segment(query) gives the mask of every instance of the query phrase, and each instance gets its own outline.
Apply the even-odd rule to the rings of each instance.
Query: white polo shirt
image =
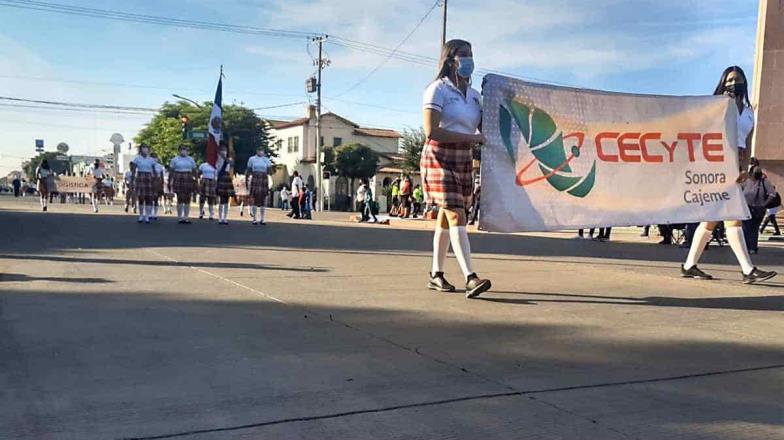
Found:
[[[163,165],[156,161],[154,166],[154,170],[157,176],[159,177],[163,177],[164,175],[165,169]]]
[[[105,173],[103,168],[102,167],[98,167],[98,168],[94,167],[90,168],[90,174],[94,177],[98,179],[102,179],[105,177]]]
[[[303,187],[303,180],[298,176],[297,176],[293,179],[292,184],[292,197],[298,197],[302,191]]]
[[[126,184],[130,184],[132,182],[133,178],[133,173],[129,170],[127,170],[124,174],[124,180]]]
[[[137,172],[142,173],[152,173],[156,162],[153,158],[149,156],[145,157],[139,154],[133,161],[136,165]]]
[[[741,150],[746,148],[746,140],[754,127],[754,114],[751,107],[744,105],[743,111],[738,116],[738,134],[737,145]]]
[[[217,170],[210,163],[206,162],[201,164],[198,168],[202,179],[213,180],[217,180]]]
[[[194,160],[191,156],[187,156],[183,157],[178,155],[171,160],[170,165],[170,169],[175,172],[192,172],[196,168],[196,164]]]
[[[267,173],[272,164],[271,160],[266,156],[262,156],[254,155],[249,158],[247,164],[247,168],[253,173]]]
[[[482,118],[482,95],[477,91],[469,86],[465,96],[449,79],[445,77],[430,84],[425,91],[423,99],[423,108],[441,112],[441,120],[439,127],[447,130],[465,134],[476,134]]]

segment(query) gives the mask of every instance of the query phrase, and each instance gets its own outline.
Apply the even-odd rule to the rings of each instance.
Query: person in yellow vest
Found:
[[[398,215],[399,208],[400,190],[400,179],[396,178],[392,183],[391,188],[391,194],[392,198],[391,207],[389,211],[390,215],[394,216]]]

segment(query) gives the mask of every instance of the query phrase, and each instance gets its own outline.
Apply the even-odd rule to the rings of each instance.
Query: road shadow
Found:
[[[14,273],[0,273],[0,282],[23,282],[42,281],[53,282],[76,283],[88,283],[93,284],[112,283],[115,281],[103,278],[77,278],[55,277],[40,277]]]
[[[781,425],[781,405],[774,397],[784,395],[784,383],[767,375],[749,383],[730,372],[750,367],[784,369],[784,355],[777,344],[736,340],[672,333],[667,339],[644,333],[622,339],[608,326],[554,323],[522,317],[517,321],[485,321],[480,314],[467,320],[462,314],[435,314],[423,311],[361,307],[284,305],[258,298],[233,297],[220,300],[194,293],[182,297],[139,291],[84,293],[62,290],[5,289],[0,296],[0,368],[4,399],[0,399],[0,424],[11,438],[140,438],[196,431],[249,435],[244,438],[300,438],[290,430],[313,419],[334,413],[337,424],[375,423],[375,434],[395,432],[399,438],[453,438],[456,426],[465,427],[463,438],[480,438],[475,418],[468,424],[464,418],[498,393],[514,392],[569,398],[582,390],[601,393],[590,401],[596,410],[611,412],[615,421],[627,417],[654,420],[660,435],[648,438],[704,438],[706,427],[740,424],[750,431]],[[495,401],[517,414],[531,408],[529,399]],[[335,436],[322,433],[308,438],[378,438],[361,429]],[[548,423],[573,423],[575,414],[563,410]],[[716,382],[698,382],[704,372],[724,372]],[[452,407],[442,401],[477,398],[466,407]],[[265,430],[264,425],[283,427],[277,435]],[[407,416],[424,418],[414,425],[406,424]],[[419,415],[399,411],[411,405]],[[526,429],[517,422],[509,422],[510,429]],[[362,413],[396,415],[390,419]],[[558,431],[548,427],[548,439]],[[256,436],[245,430],[258,427]],[[630,388],[636,381],[646,385]]]
[[[292,250],[342,252],[350,253],[377,252],[403,254],[407,252],[428,253],[432,251],[432,233],[427,231],[380,228],[361,228],[300,222],[271,222],[262,230],[244,222],[235,222],[227,228],[212,224],[197,222],[189,228],[178,227],[175,219],[165,218],[153,225],[138,225],[134,216],[50,213],[11,211],[3,211],[0,217],[0,229],[6,232],[7,239],[0,243],[0,251],[31,254],[75,250],[125,249],[167,247],[192,247],[211,248],[234,247],[256,247]],[[581,261],[580,264],[624,264],[625,262],[645,266],[643,262],[666,262],[676,267],[686,258],[686,250],[673,247],[638,243],[624,243],[614,242],[599,244],[582,240],[485,233],[470,234],[473,253],[489,255],[522,256],[546,261],[550,258],[593,258],[591,262]],[[762,253],[754,256],[755,263],[761,267],[781,264],[784,259],[784,248],[764,248]],[[729,249],[712,248],[703,255],[703,262],[736,266],[737,262]]]
[[[576,294],[564,293],[521,292],[502,291],[491,291],[478,298],[483,301],[506,304],[529,305],[540,303],[605,304],[610,305],[637,306],[668,307],[738,310],[767,311],[784,311],[784,296],[780,295],[701,298],[654,297],[612,296]],[[494,294],[518,295],[526,298],[511,298],[493,297]],[[552,299],[530,298],[531,297],[541,297],[564,298],[562,299]],[[784,288],[781,284],[770,287]]]
[[[140,260],[97,258],[92,257],[36,255],[14,254],[0,254],[0,259],[8,259],[38,261],[52,261],[70,263],[78,263],[124,265],[137,265],[159,267],[190,267],[224,269],[272,270],[279,271],[322,273],[329,272],[328,268],[304,266],[285,266],[268,264],[223,262],[219,261],[177,261],[155,260]]]

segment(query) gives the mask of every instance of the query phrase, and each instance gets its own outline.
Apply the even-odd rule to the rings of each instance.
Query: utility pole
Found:
[[[442,47],[445,46],[446,42],[447,16],[447,1],[449,0],[442,0],[443,2],[443,9],[442,30]]]
[[[316,184],[314,191],[317,197],[317,211],[323,211],[324,204],[323,203],[324,195],[322,190],[323,186],[323,167],[321,155],[322,151],[321,140],[321,127],[320,123],[321,117],[322,74],[323,69],[329,62],[323,58],[323,42],[327,39],[327,35],[322,36],[314,37],[312,40],[318,43],[318,56],[317,65],[318,69],[316,87],[317,96],[316,103],[316,125],[315,144],[317,176],[315,180]]]

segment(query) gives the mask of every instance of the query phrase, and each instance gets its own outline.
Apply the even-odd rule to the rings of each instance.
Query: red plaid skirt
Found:
[[[225,197],[234,197],[235,194],[233,182],[230,173],[224,173],[218,177],[216,192],[218,196]]]
[[[194,192],[194,178],[192,172],[174,172],[172,176],[171,187],[172,192],[176,194],[190,194]]]
[[[254,172],[251,176],[249,191],[251,197],[257,200],[266,198],[268,193],[269,188],[268,181],[268,177],[267,173],[258,172]]]
[[[217,180],[213,179],[208,179],[202,178],[200,181],[200,189],[199,194],[203,197],[213,198],[217,196]]]
[[[148,172],[138,172],[136,177],[134,181],[134,185],[137,195],[140,199],[153,198],[157,197],[157,190],[154,186],[154,178],[152,173]]]
[[[440,144],[436,141],[428,140],[422,151],[420,166],[425,197],[428,203],[455,210],[465,209],[466,199],[471,197],[473,188],[472,167],[472,150],[470,145],[464,144]]]

